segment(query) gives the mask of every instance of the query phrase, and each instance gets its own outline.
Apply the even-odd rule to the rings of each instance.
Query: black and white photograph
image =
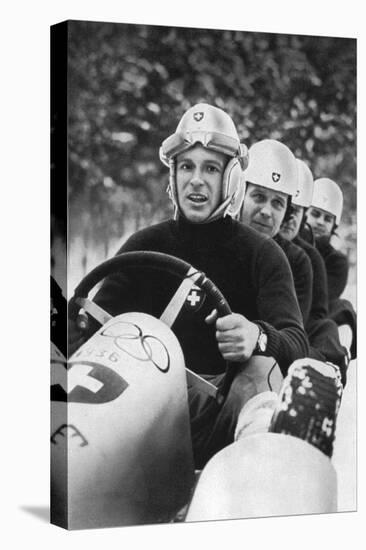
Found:
[[[51,28],[51,194],[52,284],[56,291],[52,299],[51,424],[51,522],[70,529],[329,513],[356,510],[354,401],[348,391],[355,381],[356,337],[356,39],[350,38],[69,20]]]
[[[32,7],[21,2],[2,10],[7,24],[3,34],[5,113],[3,229],[4,241],[4,366],[8,366],[3,388],[4,536],[15,548],[34,543],[43,548],[116,546],[164,548],[249,544],[259,548],[326,546],[342,548],[358,535],[363,508],[362,363],[362,235],[362,124],[363,47],[359,8],[326,2],[295,6],[287,1],[250,6],[231,0],[226,5],[172,4],[162,1],[123,6],[111,1],[42,6],[36,1]]]

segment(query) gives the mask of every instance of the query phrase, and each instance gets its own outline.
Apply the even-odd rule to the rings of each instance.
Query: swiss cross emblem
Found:
[[[279,173],[273,172],[272,175],[272,180],[276,183],[280,180],[280,176],[281,177]]]
[[[196,120],[198,122],[202,120],[204,116],[204,113],[202,112],[195,112],[193,115],[194,120]]]
[[[202,289],[195,285],[191,288],[191,289],[186,299],[185,305],[186,309],[188,309],[191,311],[198,311],[201,307],[205,299],[205,294],[202,290]]]
[[[68,366],[66,374],[65,369],[67,367],[59,363],[55,363],[51,364],[51,400],[77,403],[98,404],[112,401],[121,395],[129,385],[114,369],[89,361],[80,361]]]

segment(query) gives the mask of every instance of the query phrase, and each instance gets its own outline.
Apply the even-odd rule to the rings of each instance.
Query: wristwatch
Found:
[[[254,350],[254,354],[264,354],[267,348],[268,337],[267,335],[261,327],[262,326],[257,325],[259,329],[259,333],[256,345]]]

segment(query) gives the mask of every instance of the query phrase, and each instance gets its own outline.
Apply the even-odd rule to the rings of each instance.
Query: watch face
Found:
[[[259,349],[261,352],[265,352],[266,351],[267,343],[267,335],[263,332],[261,332],[259,337],[258,340],[258,345]]]

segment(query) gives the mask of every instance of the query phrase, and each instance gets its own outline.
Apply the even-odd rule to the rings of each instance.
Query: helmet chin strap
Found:
[[[228,208],[230,205],[232,200],[232,196],[230,197],[229,197],[213,211],[207,219],[199,223],[209,223],[221,218],[225,217],[228,213]]]

